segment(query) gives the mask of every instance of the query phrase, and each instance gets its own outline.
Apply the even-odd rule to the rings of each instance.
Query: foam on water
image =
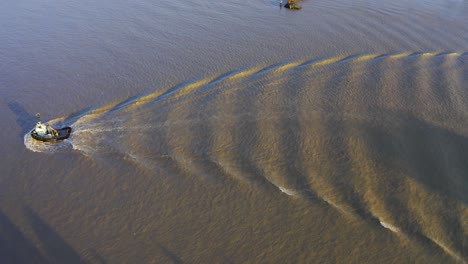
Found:
[[[54,153],[66,151],[71,149],[73,146],[70,140],[65,140],[58,142],[53,143],[45,142],[41,142],[36,140],[31,137],[30,132],[26,133],[23,138],[24,140],[24,144],[26,148],[34,152],[49,153]]]
[[[280,191],[290,196],[296,196],[294,197],[298,196],[298,195],[297,191],[290,189],[280,186],[277,187],[281,190]]]
[[[397,227],[389,223],[382,220],[380,220],[380,224],[385,228],[390,230],[391,231],[396,233],[400,233],[400,229]]]

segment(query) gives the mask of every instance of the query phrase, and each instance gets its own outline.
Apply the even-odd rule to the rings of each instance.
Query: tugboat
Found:
[[[71,127],[64,127],[59,129],[55,129],[51,126],[48,124],[44,124],[42,123],[40,118],[40,114],[36,114],[37,119],[38,117],[38,122],[37,122],[35,127],[31,132],[31,137],[37,140],[45,142],[54,142],[66,139],[70,136],[71,132]]]
[[[302,9],[302,5],[301,7],[300,5],[296,3],[296,0],[287,0],[287,3],[283,6],[286,8],[293,10],[298,10]]]

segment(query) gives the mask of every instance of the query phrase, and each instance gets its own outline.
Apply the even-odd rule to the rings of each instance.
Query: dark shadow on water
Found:
[[[43,256],[29,239],[25,237],[22,233],[14,224],[4,213],[0,212],[0,263],[8,263],[12,264],[21,263],[49,263],[44,256]]]
[[[24,207],[24,214],[26,217],[39,241],[38,245],[27,237],[22,232],[7,215],[0,211],[0,263],[16,264],[17,263],[58,263],[88,263],[86,260],[82,259],[78,253],[55,231],[42,219],[33,211],[30,208]],[[93,259],[98,263],[105,263],[104,259],[94,252]],[[41,252],[37,246],[43,248],[46,252]]]
[[[13,222],[7,215],[0,211],[0,263],[16,264],[17,263],[87,263],[87,261],[81,258],[79,254],[70,247],[67,242],[35,213],[30,208],[24,207],[24,213],[34,232],[39,241],[38,244],[26,237],[23,233]],[[99,260],[99,263],[105,263],[102,258],[95,254]],[[43,248],[46,252],[41,252],[37,246]]]
[[[159,247],[162,253],[166,256],[171,260],[171,263],[178,264],[183,264],[184,262],[175,254],[160,244]]]
[[[390,131],[384,128],[371,125],[361,127],[366,131],[371,148],[377,150],[381,156],[381,160],[386,162],[388,167],[400,166],[409,175],[435,192],[440,193],[468,205],[468,197],[466,194],[468,191],[468,161],[465,154],[468,153],[468,138],[451,131],[428,123],[424,121],[411,116],[395,113],[386,116],[385,119],[395,122],[396,130]],[[402,161],[397,164],[392,163],[397,160]]]
[[[424,186],[432,192],[440,194],[443,200],[447,201],[445,211],[456,212],[456,206],[448,201],[453,199],[468,206],[468,162],[466,155],[468,151],[468,138],[453,131],[434,125],[410,115],[398,113],[387,112],[380,118],[391,124],[391,128],[370,124],[357,124],[368,140],[368,144],[371,156],[382,163],[385,168],[397,168],[406,175]],[[456,214],[447,214],[441,220],[442,227],[448,230],[456,230],[450,235],[454,244],[451,249],[463,259],[467,259],[466,237],[459,232],[463,229],[462,219]],[[418,240],[434,248],[441,247],[420,232],[418,226],[408,222],[402,222],[401,228],[406,234],[410,234]],[[392,211],[410,215],[410,209],[403,204],[391,202],[392,198],[387,196],[387,206],[393,207]],[[386,179],[385,183],[392,183],[392,179]]]
[[[23,106],[16,102],[8,102],[7,104],[9,109],[15,114],[16,118],[16,122],[21,129],[21,133],[19,136],[22,140],[25,134],[31,131],[34,127],[37,121],[36,113],[32,114],[27,111]],[[70,125],[77,120],[84,114],[92,110],[90,109],[85,109],[85,110],[69,115],[66,119],[65,124]],[[48,118],[41,120],[46,121],[50,119]],[[61,127],[61,124],[56,124],[57,126]]]
[[[26,111],[23,106],[22,106],[16,102],[8,102],[7,104],[9,108],[16,116],[16,121],[18,125],[21,129],[21,133],[20,137],[23,138],[23,135],[28,132],[33,128],[36,123],[37,118],[33,115]]]
[[[48,258],[51,263],[84,263],[79,254],[55,231],[46,223],[33,211],[29,208],[25,207],[24,209],[26,217],[27,217],[30,223],[32,228],[39,239],[45,250]]]
[[[86,259],[90,260],[88,261],[83,261],[80,263],[91,263],[102,264],[106,264],[107,262],[99,253],[94,250],[90,249],[92,250],[88,250],[87,258]]]

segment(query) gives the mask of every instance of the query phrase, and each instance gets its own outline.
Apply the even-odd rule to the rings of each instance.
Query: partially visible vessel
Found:
[[[71,127],[64,127],[59,129],[55,129],[51,126],[48,124],[43,124],[41,121],[40,116],[41,115],[37,114],[38,122],[37,122],[35,127],[31,132],[31,137],[37,140],[45,142],[54,142],[62,140],[69,138],[69,137],[71,133]]]
[[[298,10],[302,9],[302,6],[301,6],[296,3],[288,3],[283,7],[293,10]]]
[[[297,1],[301,1],[299,0],[287,0],[287,3],[283,6],[286,8],[294,10],[298,10],[302,9],[302,5],[301,7],[298,3],[297,5]],[[281,0],[281,4],[282,2],[282,0]]]

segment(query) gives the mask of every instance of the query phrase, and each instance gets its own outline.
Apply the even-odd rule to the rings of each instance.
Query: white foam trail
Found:
[[[393,225],[382,220],[379,220],[380,224],[385,228],[391,230],[391,231],[396,233],[400,233],[400,229],[397,227]]]
[[[427,236],[428,238],[441,248],[449,255],[451,256],[459,262],[462,263],[467,263],[462,256],[461,256],[446,246],[441,242],[434,238]]]
[[[96,153],[99,149],[99,147],[95,144],[86,144],[84,140],[82,140],[72,139],[72,148],[75,150],[79,151],[88,156],[89,156]]]
[[[32,138],[30,134],[31,131],[30,131],[24,135],[24,143],[25,147],[31,151],[35,152],[44,153],[55,153],[59,151],[63,151],[72,148],[72,144],[69,140],[65,140],[58,142],[51,143],[38,141]]]
[[[79,128],[72,132],[70,139],[71,144],[73,149],[79,151],[88,156],[96,153],[100,150],[102,146],[102,142],[104,141],[106,137],[105,132],[115,131],[120,128],[105,129],[103,130],[99,128],[93,128],[87,127],[89,128]]]
[[[286,188],[282,186],[277,185],[278,188],[284,193],[290,196],[296,196],[298,195],[296,191]]]
[[[98,122],[93,122],[93,120],[86,120],[86,115],[72,124],[68,125],[72,127],[72,132],[70,138],[63,141],[51,143],[37,141],[31,138],[30,131],[24,135],[24,143],[26,147],[33,152],[52,153],[73,149],[81,152],[88,156],[96,153],[104,147],[103,142],[112,135],[106,135],[113,132],[118,133],[129,131],[139,131],[153,129],[157,126],[151,125],[136,126],[130,127],[122,126],[123,120],[119,119],[114,119]],[[46,123],[52,124],[57,123],[57,120],[52,120]]]

